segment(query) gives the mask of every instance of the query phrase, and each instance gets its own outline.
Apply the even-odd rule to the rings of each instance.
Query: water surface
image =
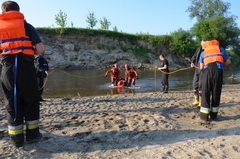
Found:
[[[159,91],[161,88],[161,72],[154,70],[138,70],[139,76],[139,80],[136,81],[137,88],[133,89],[125,88],[112,88],[110,85],[110,77],[105,77],[104,75],[105,71],[101,70],[80,70],[68,71],[56,70],[51,72],[47,80],[44,90],[43,97],[48,98],[68,97],[85,96],[92,96],[112,94],[127,93],[150,92]],[[194,69],[189,69],[174,73],[169,75],[169,91],[182,90],[192,90],[192,82],[194,71]],[[227,77],[232,76],[230,75],[240,76],[240,71],[236,71],[224,70],[224,84],[239,84],[240,80],[234,80]],[[124,74],[124,70],[122,70],[122,77]]]

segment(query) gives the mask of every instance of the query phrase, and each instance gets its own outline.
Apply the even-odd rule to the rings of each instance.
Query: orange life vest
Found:
[[[130,70],[126,70],[125,75],[126,77],[131,79],[136,77],[137,75],[136,76],[136,71],[132,68],[128,69]]]
[[[219,62],[223,63],[224,62],[223,58],[223,54],[220,51],[219,42],[217,40],[213,40],[211,41],[206,41],[204,44],[204,63],[205,65],[211,63],[215,62]]]
[[[34,55],[34,50],[31,39],[27,36],[26,36],[24,24],[25,20],[24,19],[24,15],[21,13],[17,11],[11,11],[0,14],[0,50],[3,52],[0,54],[16,54],[21,52],[25,54],[32,55]]]
[[[113,68],[113,76],[117,78],[118,78],[119,73],[119,69],[117,68]]]

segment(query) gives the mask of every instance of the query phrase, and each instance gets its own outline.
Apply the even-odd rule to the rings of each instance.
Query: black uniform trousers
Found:
[[[223,75],[223,70],[218,68],[215,62],[210,64],[209,63],[207,68],[203,70],[202,87],[202,98],[201,109],[203,109],[207,110],[205,113],[205,114],[209,114],[207,113],[206,112],[211,112],[212,110],[216,110],[220,104],[221,93],[222,89]],[[201,110],[200,111],[201,113]]]
[[[162,73],[161,82],[162,82],[162,86],[169,86],[169,84],[168,80],[169,74],[168,73],[170,72],[165,72],[167,73]]]
[[[24,124],[24,120],[27,121],[39,120],[39,93],[37,80],[36,71],[34,65],[34,56],[26,55],[22,53],[18,53],[17,69],[14,68],[15,62],[15,54],[9,55],[3,55],[1,59],[2,63],[1,82],[4,95],[5,105],[7,112],[7,118],[9,126],[16,126]],[[16,80],[16,94],[14,95],[14,71],[17,71]],[[32,132],[35,134],[29,134],[29,136],[37,136],[39,132],[38,133],[38,129]],[[17,98],[16,107],[14,109],[14,96]]]
[[[193,89],[196,90],[203,90],[201,89],[202,85],[202,74],[200,69],[196,68],[195,69],[193,80]]]

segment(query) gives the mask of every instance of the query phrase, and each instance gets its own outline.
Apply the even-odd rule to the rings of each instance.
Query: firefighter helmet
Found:
[[[115,66],[113,67],[118,68],[118,64],[117,63],[113,65]]]
[[[129,67],[129,65],[127,64],[125,64],[125,68],[128,69]]]

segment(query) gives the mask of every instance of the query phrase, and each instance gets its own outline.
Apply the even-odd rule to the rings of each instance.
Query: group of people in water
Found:
[[[136,70],[134,68],[127,64],[124,65],[125,69],[125,75],[123,79],[121,76],[121,72],[117,63],[115,63],[113,67],[114,68],[112,68],[107,71],[106,70],[105,76],[106,78],[109,73],[110,75],[110,79],[113,87],[114,86],[122,87],[126,86],[128,87],[135,86],[136,80],[138,80],[138,74]]]

